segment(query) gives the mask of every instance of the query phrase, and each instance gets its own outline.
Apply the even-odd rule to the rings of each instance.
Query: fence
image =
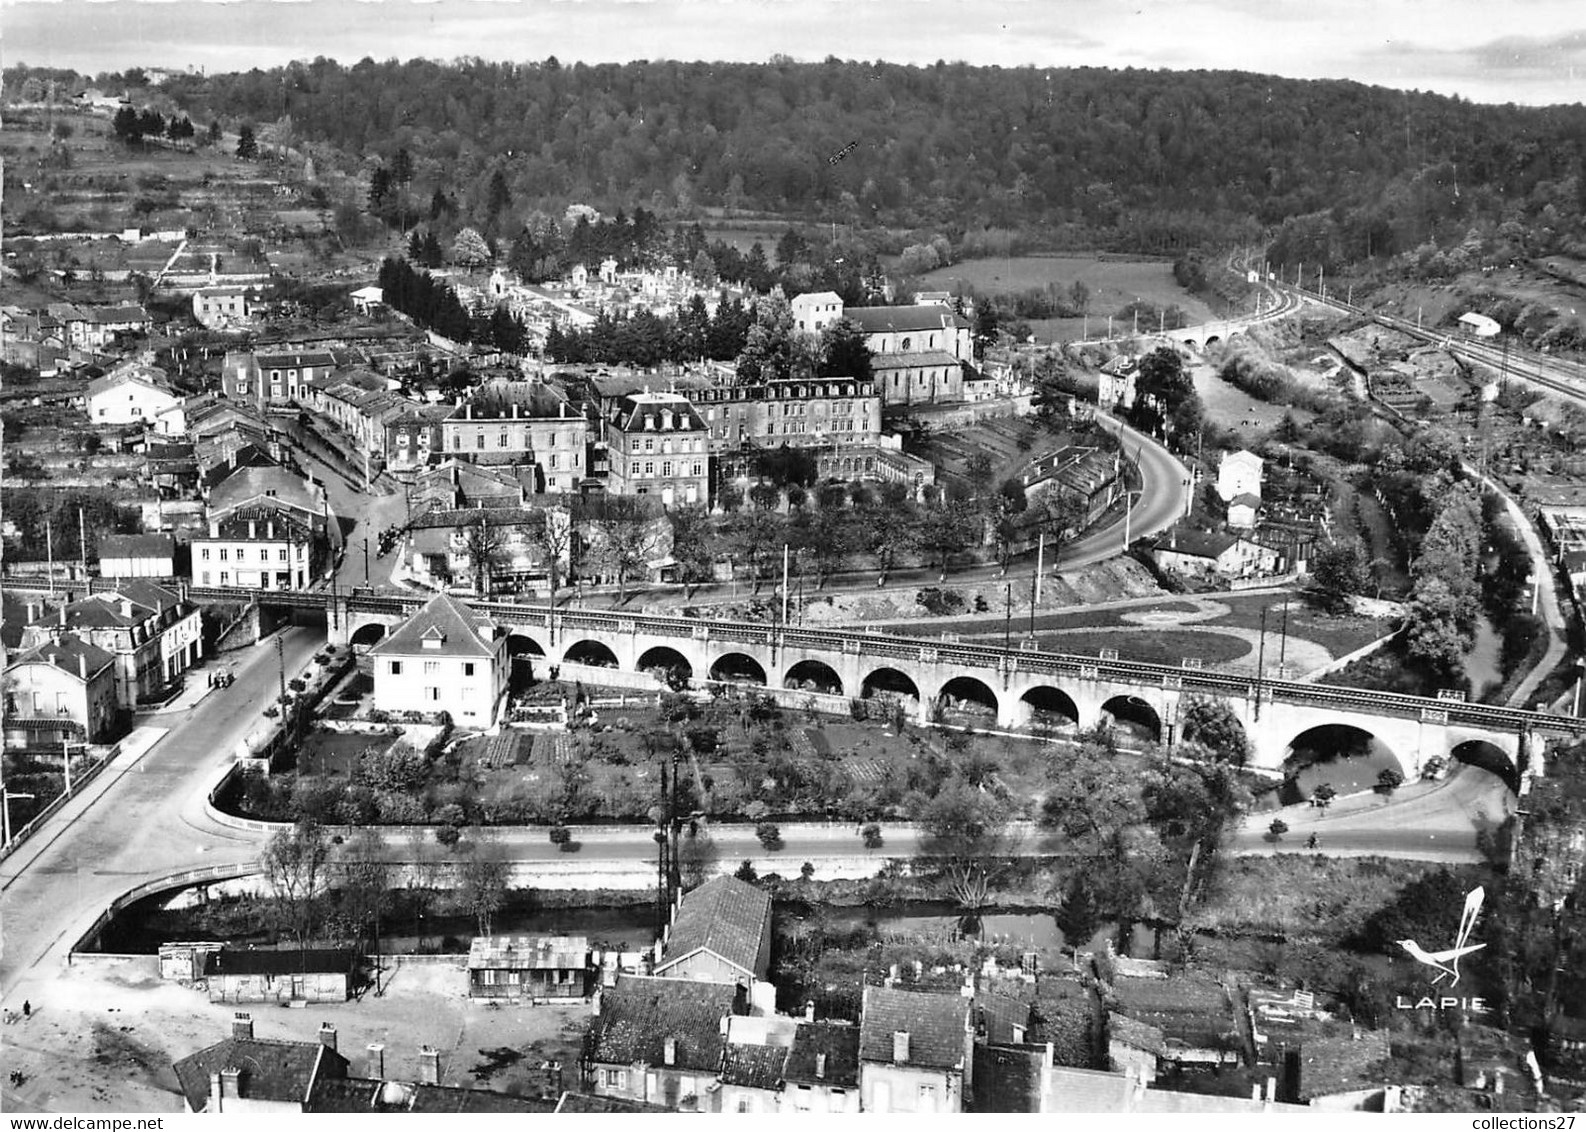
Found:
[[[203,882],[235,879],[256,874],[259,870],[257,864],[249,862],[244,864],[222,865],[184,871],[142,883],[115,898],[96,918],[90,928],[74,942],[68,955],[68,963],[72,962],[79,952],[84,952],[87,944],[94,940],[120,911],[146,896]]]
[[[72,789],[57,796],[27,823],[14,833],[9,843],[0,848],[0,860],[4,860],[82,789],[95,779],[109,762],[121,751],[119,742],[107,750],[87,769],[73,776]]]

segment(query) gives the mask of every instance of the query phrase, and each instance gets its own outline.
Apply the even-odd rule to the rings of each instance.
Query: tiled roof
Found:
[[[155,389],[174,397],[178,395],[169,385],[167,372],[157,367],[136,363],[117,367],[89,384],[86,388],[86,396],[92,398],[133,381]]]
[[[1111,1012],[1108,1019],[1109,1040],[1158,1055],[1165,1053],[1166,1045],[1162,1031],[1157,1027],[1115,1012]]]
[[[863,991],[860,1049],[860,1060],[889,1064],[893,1062],[895,1032],[903,1031],[909,1033],[908,1065],[936,1069],[964,1068],[965,1034],[969,1019],[970,1002],[961,996],[915,992],[891,988],[868,986]]]
[[[950,308],[936,305],[909,305],[911,306],[847,307],[844,311],[844,317],[857,323],[865,333],[914,332],[944,329],[952,325],[952,312]]]
[[[1389,1084],[1385,1066],[1391,1054],[1387,1033],[1378,1031],[1353,1030],[1350,1034],[1332,1038],[1307,1039],[1300,1050],[1301,1066],[1299,1094],[1303,1100],[1333,1094]]]
[[[119,582],[115,594],[126,596],[136,603],[162,612],[167,609],[181,604],[181,596],[178,592],[147,579],[135,578]]]
[[[1046,1055],[1045,1047],[990,1045],[977,1043],[974,1052],[974,1107],[976,1112],[997,1113],[1035,1113],[1041,1110],[1042,1086],[1041,1068]]]
[[[791,1083],[825,1084],[835,1087],[852,1087],[858,1084],[858,1056],[860,1032],[858,1027],[838,1022],[800,1022],[795,1032],[784,1070],[784,1079]],[[824,1076],[817,1076],[817,1056],[824,1054],[825,1058]]]
[[[90,680],[115,662],[112,654],[74,636],[66,635],[59,640],[38,645],[16,658],[9,667],[34,663],[47,663],[80,680],[85,667]]]
[[[496,651],[488,637],[481,635],[481,626],[488,633],[493,632],[492,622],[476,614],[460,601],[450,595],[442,593],[435,596],[371,650],[372,655],[400,656],[467,657],[492,658]],[[438,634],[439,647],[425,647],[425,639],[436,639]]]
[[[1208,559],[1216,559],[1239,541],[1235,535],[1219,532],[1204,532],[1186,528],[1178,528],[1166,535],[1158,536],[1155,546],[1158,552],[1174,553]]]
[[[325,505],[321,493],[309,484],[303,477],[278,466],[239,467],[212,489],[208,503],[210,514],[240,505],[261,496],[266,496],[277,503],[313,513],[321,513]]]
[[[262,370],[331,366],[335,363],[332,354],[321,352],[307,353],[259,353],[255,359]]]
[[[173,1064],[180,1088],[193,1112],[202,1111],[207,1106],[211,1074],[234,1068],[242,1070],[236,1087],[242,1098],[291,1103],[306,1103],[314,1084],[320,1076],[344,1076],[348,1065],[346,1059],[319,1042],[280,1041],[232,1038],[208,1047]]]
[[[350,974],[353,963],[353,953],[346,949],[317,948],[276,950],[224,948],[206,955],[204,975],[207,979],[231,975],[245,976],[314,973]]]
[[[984,991],[976,995],[974,1019],[978,1036],[989,1042],[1001,1044],[1016,1041],[1013,1029],[1015,1025],[1026,1031],[1030,1026],[1032,1011],[1030,1002],[1008,994]]]
[[[661,393],[639,393],[621,397],[614,415],[614,424],[622,432],[700,431],[705,429],[705,424],[691,404],[681,395]],[[670,413],[671,428],[663,428],[665,411]]]
[[[1182,1114],[1257,1113],[1269,1112],[1300,1113],[1314,1111],[1305,1106],[1272,1103],[1243,1097],[1198,1094],[1153,1088],[1140,1089],[1135,1081],[1123,1074],[1080,1069],[1054,1068],[1050,1072],[1050,1087],[1043,1099],[1043,1110],[1048,1112]]]
[[[668,1038],[675,1042],[673,1067],[715,1074],[719,1069],[725,1045],[723,1020],[735,1012],[741,999],[737,986],[658,977],[621,975],[614,987],[601,993],[599,1016],[595,1018],[588,1037],[591,1062],[628,1065],[641,1061],[656,1067],[666,1066],[665,1048]]]
[[[760,962],[763,942],[770,934],[772,902],[769,895],[752,885],[733,877],[718,877],[692,890],[683,897],[665,948],[665,958],[657,968],[658,975],[695,951],[707,950],[754,977],[763,977],[765,972]]]
[[[940,350],[925,350],[912,352],[889,352],[873,354],[871,361],[872,371],[937,366],[945,366],[954,367],[962,365],[961,360],[950,353]]]
[[[108,558],[113,559],[146,557],[167,558],[174,554],[174,538],[165,534],[134,534],[130,535],[101,535],[98,540],[98,550],[101,561]]]
[[[338,1079],[321,1076],[315,1082],[310,1094],[307,1110],[315,1113],[402,1112],[427,1113],[551,1113],[555,1106],[551,1101],[473,1088],[361,1078]]]
[[[723,1084],[771,1090],[778,1088],[783,1079],[783,1072],[789,1053],[787,1047],[735,1043],[727,1045],[721,1076]]]

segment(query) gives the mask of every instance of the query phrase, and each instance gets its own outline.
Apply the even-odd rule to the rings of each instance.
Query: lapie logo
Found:
[[[1484,948],[1484,943],[1472,944],[1468,942],[1484,902],[1484,889],[1479,886],[1467,894],[1457,934],[1451,947],[1435,951],[1428,951],[1412,938],[1397,941],[1401,948],[1418,962],[1435,969],[1437,973],[1431,981],[1435,987],[1445,978],[1450,980],[1446,989],[1453,990],[1460,981],[1460,960],[1465,956]],[[1413,1003],[1399,995],[1397,1004],[1400,1009],[1458,1006],[1474,1012],[1486,1011],[1484,999],[1477,997],[1444,996],[1436,999],[1425,997]]]

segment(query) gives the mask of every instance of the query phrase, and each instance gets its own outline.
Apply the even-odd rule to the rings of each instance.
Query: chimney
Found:
[[[254,1036],[253,1025],[251,1014],[243,1012],[236,1012],[233,1017],[232,1030],[232,1039],[237,1040],[252,1040]]]
[[[827,1054],[823,1053],[816,1053],[815,1075],[817,1079],[824,1079],[826,1075]]]
[[[1273,1102],[1275,1098],[1276,1078],[1270,1076],[1265,1080],[1264,1099],[1269,1104]]]
[[[78,652],[78,663],[80,678],[86,681],[88,677],[87,660],[85,652]]]
[[[1261,1102],[1263,1090],[1262,1086],[1259,1082],[1253,1082],[1251,1086],[1251,1098],[1252,1102]]]
[[[893,1036],[893,1063],[901,1065],[907,1063],[909,1056],[909,1048],[910,1036],[907,1031],[894,1031]]]
[[[218,1071],[209,1073],[209,1102],[207,1107],[209,1112],[213,1113],[222,1111],[221,1101],[223,1094],[223,1081],[222,1074]]]
[[[1137,1067],[1138,1071],[1134,1086],[1133,1095],[1133,1100],[1137,1104],[1143,1099],[1147,1084],[1146,1068],[1142,1065]]]
[[[1052,1041],[1045,1042],[1045,1062],[1047,1066],[1055,1067],[1055,1045]]]
[[[240,1083],[241,1069],[235,1065],[224,1067],[220,1072],[220,1095],[227,1097],[238,1097],[240,1093]]]
[[[368,1062],[366,1073],[372,1078],[379,1080],[384,1078],[384,1043],[372,1042],[366,1047]]]
[[[1012,1043],[1022,1045],[1026,1037],[1026,1031],[1024,1026],[1017,1024],[1013,1024],[1011,1028],[1012,1032]]]
[[[333,1024],[326,1022],[321,1024],[318,1036],[321,1044],[333,1052],[337,1050],[337,1029]]]
[[[420,1083],[435,1085],[440,1085],[440,1051],[425,1044],[419,1051],[420,1070],[419,1077]]]
[[[38,620],[41,614],[41,606],[37,603],[29,602],[26,606],[26,613],[27,623],[31,624]]]
[[[664,1039],[663,1048],[663,1063],[668,1066],[676,1065],[676,1039],[673,1037],[668,1037]]]
[[[804,1013],[804,1021],[813,1023],[815,1020],[815,1005],[813,1000],[805,1002]]]
[[[597,988],[591,999],[591,1013],[593,1017],[599,1017],[601,1013],[601,1005],[602,991]]]

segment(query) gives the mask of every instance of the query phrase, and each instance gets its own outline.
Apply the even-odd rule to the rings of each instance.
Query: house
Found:
[[[804,293],[794,297],[790,304],[795,329],[817,335],[827,326],[840,320],[843,316],[843,302],[840,296],[830,291]]]
[[[1113,1054],[1114,1070],[1133,1064],[1146,1066],[1148,1080],[1165,1065],[1214,1069],[1239,1063],[1240,1038],[1227,991],[1214,979],[1190,975],[1179,975],[1162,978],[1115,973],[1111,978],[1108,997],[1113,1006],[1109,1021],[1109,1045],[1125,1052]],[[1146,1054],[1155,1055],[1155,1069],[1151,1064]]]
[[[347,1078],[350,1063],[325,1040],[314,1042],[255,1039],[251,1016],[243,1012],[234,1016],[231,1037],[172,1063],[187,1112],[279,1114],[304,1112],[317,1083],[324,1079]],[[321,1031],[333,1038],[335,1030]]]
[[[355,308],[359,313],[368,316],[384,303],[382,287],[369,285],[353,291],[349,296]]]
[[[398,413],[387,418],[384,423],[385,434],[383,446],[387,470],[396,475],[414,472],[427,466],[432,456],[439,456],[444,445],[443,422],[453,407],[445,404],[418,405],[409,403]]]
[[[171,410],[179,408],[183,399],[169,384],[165,371],[153,366],[133,363],[119,366],[89,384],[86,391],[86,404],[90,421],[95,424],[148,424],[164,435],[179,435],[187,430],[182,414],[171,414]]]
[[[1253,1086],[1250,1098],[1153,1089],[1141,1076],[1065,1067],[1054,1064],[1040,1046],[976,1048],[977,1111],[995,1112],[1187,1115],[1301,1113],[1312,1111],[1304,1106],[1276,1102],[1274,1079]],[[979,1080],[983,1075],[994,1079],[984,1088]]]
[[[370,650],[374,671],[374,707],[389,712],[416,710],[430,713],[447,712],[458,725],[491,727],[506,695],[510,673],[506,633],[450,595],[442,593],[433,598]]]
[[[255,354],[254,371],[266,399],[273,404],[296,402],[306,394],[306,387],[313,381],[327,377],[336,365],[334,357],[328,352],[281,351]]]
[[[585,998],[591,991],[590,947],[587,937],[486,936],[475,938],[471,943],[467,966],[469,995],[476,998],[524,1000],[542,1002]]]
[[[737,455],[740,463],[754,458],[761,450],[779,447],[827,449],[841,445],[876,445],[882,437],[881,402],[875,381],[843,378],[782,380],[751,384],[724,384],[689,390],[687,396],[706,426],[710,451],[728,461]],[[745,474],[740,468],[726,474]]]
[[[541,382],[495,382],[481,386],[467,401],[459,401],[442,422],[444,452],[456,458],[482,462],[498,461],[534,465],[541,490],[556,492],[575,491],[588,472],[588,449],[596,437],[583,409],[554,387]]]
[[[270,589],[306,589],[335,551],[340,538],[340,527],[333,522],[324,487],[283,468],[265,463],[243,466],[224,466],[225,478],[208,489],[207,512],[208,533],[191,539],[191,573],[193,584]]]
[[[1136,394],[1135,384],[1138,372],[1138,364],[1136,359],[1127,355],[1120,355],[1104,363],[1098,371],[1098,394],[1097,403],[1100,408],[1110,411],[1117,409],[1126,411],[1133,408]]]
[[[1260,496],[1249,493],[1242,493],[1229,500],[1227,506],[1227,522],[1230,528],[1241,530],[1253,530],[1257,522],[1257,516],[1261,506]]]
[[[723,1113],[774,1113],[781,1109],[785,1067],[798,1022],[793,1017],[771,1016],[734,1016],[728,1019],[727,1037],[717,1089],[713,1093],[711,1111]]]
[[[1250,452],[1241,451],[1224,454],[1219,465],[1216,489],[1219,496],[1224,502],[1229,502],[1242,495],[1254,495],[1259,502],[1261,494],[1263,459]]]
[[[654,969],[657,976],[739,985],[749,992],[753,1003],[769,1012],[774,1006],[774,990],[765,981],[770,964],[772,903],[768,894],[754,886],[729,875],[712,879],[683,895],[674,909],[672,920],[665,934],[662,958]]]
[[[807,1008],[806,1019],[797,1024],[784,1066],[781,1111],[846,1113],[859,1112],[859,1028],[845,1022],[812,1020],[813,1010]]]
[[[6,746],[26,746],[58,744],[70,741],[106,742],[115,730],[118,714],[114,655],[74,636],[63,636],[26,649],[4,669],[4,727]]]
[[[1233,533],[1205,532],[1175,525],[1164,538],[1158,537],[1153,544],[1153,555],[1162,570],[1198,578],[1238,578],[1270,574],[1277,571],[1281,557],[1278,551]]]
[[[666,1113],[676,1111],[663,1105],[650,1104],[613,1096],[603,1096],[566,1091],[561,1097],[554,1111],[558,1114],[595,1114]]]
[[[1299,1051],[1298,1099],[1316,1109],[1332,1111],[1352,1111],[1381,1104],[1381,1099],[1394,1083],[1388,1076],[1391,1049],[1388,1033],[1351,1026],[1345,1032],[1334,1036],[1309,1037],[1304,1041]]]
[[[931,993],[888,987],[866,986],[863,992],[860,1030],[859,1069],[862,1110],[869,1112],[953,1113],[964,1111],[964,1093],[973,1085],[973,1032],[970,1000],[960,995]]]
[[[1033,504],[1042,496],[1052,492],[1072,515],[1075,528],[1082,530],[1099,520],[1124,494],[1120,455],[1092,447],[1070,445],[1033,461],[1021,476],[1029,499]],[[1049,521],[1042,508],[1031,507],[1024,513],[1034,525]]]
[[[228,948],[208,954],[205,961],[204,974],[211,1002],[345,1002],[351,994],[355,955],[348,949],[314,948],[278,950]]]
[[[605,437],[609,460],[608,485],[614,495],[657,495],[664,506],[710,503],[709,430],[688,399],[676,393],[642,393],[624,396],[606,419]]]
[[[99,574],[105,578],[169,578],[175,576],[175,542],[168,534],[104,535],[98,537]]]
[[[481,508],[523,508],[529,492],[524,479],[532,480],[532,475],[523,476],[527,469],[474,464],[448,457],[440,465],[417,472],[409,496],[414,514],[421,514],[427,510],[448,511]]]
[[[47,312],[60,327],[63,343],[68,349],[90,352],[101,351],[115,343],[119,336],[129,334],[146,334],[152,324],[150,317],[142,307],[135,305],[100,307],[77,307],[70,304],[49,304]]]
[[[255,288],[244,286],[217,286],[201,288],[194,293],[192,301],[193,318],[206,328],[213,330],[227,329],[247,322],[250,315],[250,306],[255,302],[257,294]]]
[[[114,656],[117,699],[121,707],[132,711],[141,701],[161,694],[199,660],[202,648],[201,611],[176,592],[141,578],[122,582],[115,591],[98,591],[61,607],[58,613],[28,626],[22,640],[26,648],[66,635],[77,636]]]
[[[621,974],[614,985],[596,995],[594,1020],[586,1040],[585,1087],[598,1094],[690,1111],[707,1111],[710,1091],[717,1082],[725,1051],[729,1019],[746,1011],[742,987],[682,979]]]

